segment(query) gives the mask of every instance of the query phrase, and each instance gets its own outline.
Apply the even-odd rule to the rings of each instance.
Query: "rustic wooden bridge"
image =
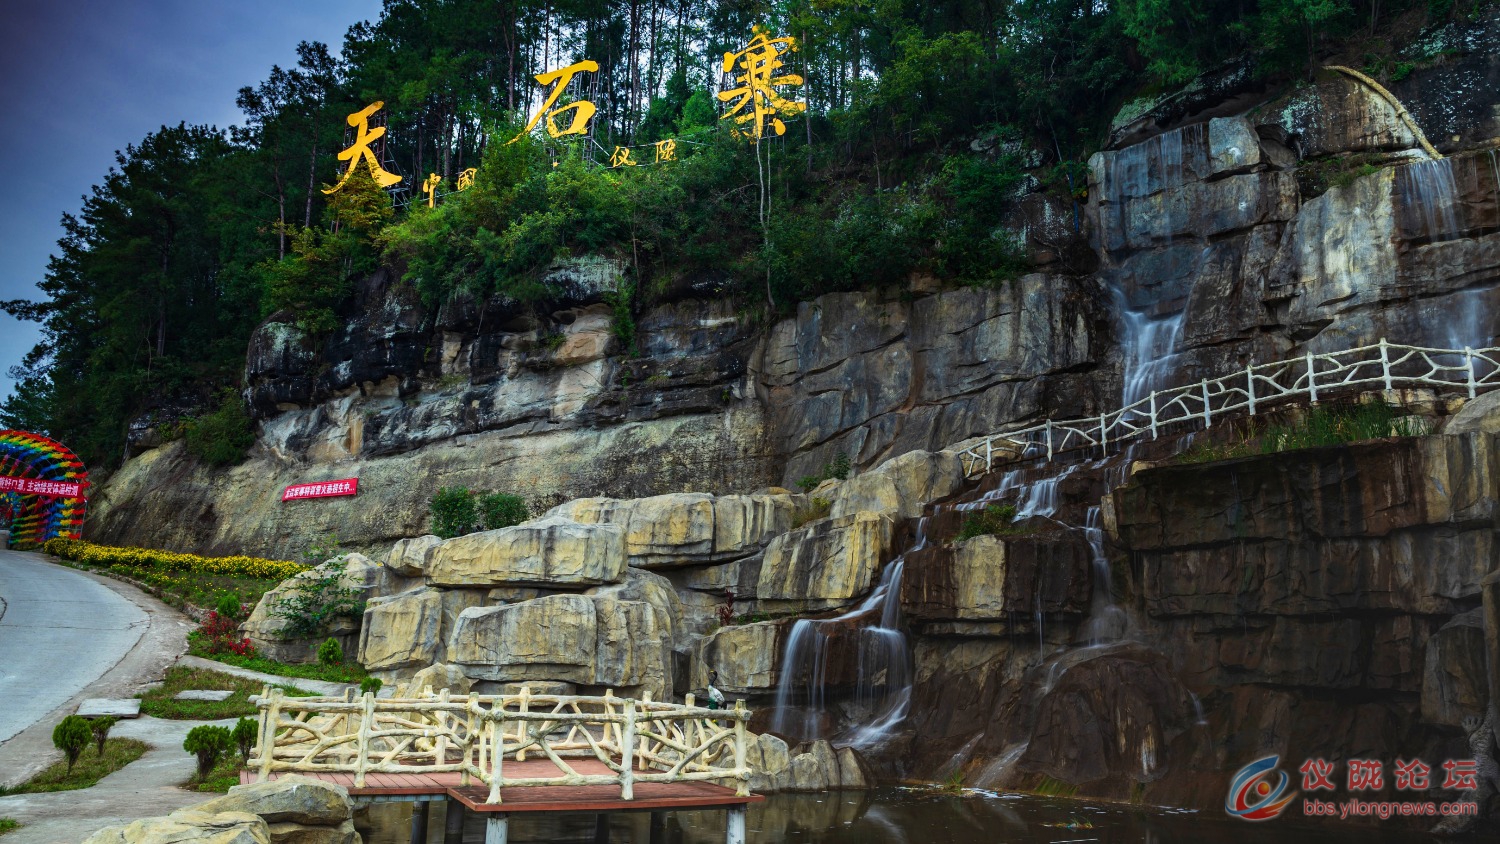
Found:
[[[292,772],[344,785],[355,800],[366,802],[411,801],[419,804],[413,823],[412,844],[422,844],[431,801],[448,800],[447,841],[456,841],[465,810],[486,817],[486,844],[505,844],[512,814],[554,812],[594,813],[602,819],[612,812],[725,809],[727,844],[744,844],[746,804],[765,799],[750,792],[746,752],[748,712],[742,701],[729,711],[697,707],[690,696],[684,704],[603,696],[532,695],[526,687],[518,695],[453,695],[425,690],[415,697],[378,699],[370,693],[360,698],[293,698],[269,687],[261,697],[258,741],[241,782],[262,781]]]

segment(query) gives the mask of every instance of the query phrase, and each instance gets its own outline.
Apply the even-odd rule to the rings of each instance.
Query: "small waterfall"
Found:
[[[1084,638],[1091,646],[1118,640],[1126,634],[1128,620],[1124,610],[1114,603],[1112,591],[1112,573],[1109,560],[1104,545],[1104,533],[1102,528],[1101,507],[1096,505],[1088,509],[1083,531],[1090,547],[1094,579],[1090,614],[1083,627]]]
[[[1414,239],[1426,239],[1432,241],[1446,240],[1460,235],[1466,227],[1466,223],[1453,170],[1453,160],[1448,158],[1413,163],[1397,169],[1396,188],[1400,200],[1403,229]]]
[[[1486,324],[1486,317],[1493,317],[1486,309],[1485,294],[1493,292],[1493,288],[1471,288],[1455,293],[1450,297],[1453,304],[1446,309],[1447,314],[1445,340],[1448,348],[1461,349],[1466,347],[1476,349],[1488,347],[1490,343],[1489,328]]]
[[[864,601],[850,611],[831,619],[796,621],[789,634],[778,681],[772,730],[801,741],[820,737],[823,731],[821,721],[826,708],[831,633],[838,625],[847,626],[869,619],[875,623],[857,629],[857,657],[853,706],[863,723],[846,736],[843,743],[861,749],[880,742],[909,712],[914,679],[906,636],[900,628],[900,589],[906,554],[925,548],[927,516],[918,521],[916,540],[909,549],[886,567],[877,586]],[[796,697],[798,688],[806,688],[799,714]]]
[[[1146,397],[1153,391],[1166,386],[1177,365],[1177,348],[1181,337],[1186,310],[1170,316],[1153,319],[1145,310],[1129,311],[1124,309],[1123,296],[1120,296],[1122,329],[1123,372],[1122,406],[1127,406]]]

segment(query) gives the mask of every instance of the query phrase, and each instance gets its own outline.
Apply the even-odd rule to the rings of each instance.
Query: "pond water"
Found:
[[[1416,832],[1404,832],[1376,822],[1308,822],[1286,817],[1260,823],[1242,822],[1219,813],[1139,808],[1028,796],[975,792],[958,795],[926,789],[885,788],[864,792],[836,792],[812,795],[775,795],[749,809],[747,821],[749,843],[802,842],[809,844],[996,844],[1000,842],[1062,844],[1259,844],[1431,844],[1439,839]],[[518,815],[511,821],[511,842],[593,842],[595,816],[584,814],[535,818]],[[724,840],[724,812],[676,812],[667,814],[663,839],[666,844],[718,844]],[[371,844],[408,844],[410,831],[411,804],[387,804],[370,808],[365,841]],[[648,814],[615,814],[610,821],[610,842],[650,843]],[[429,844],[442,843],[444,808],[436,802],[429,817]],[[465,829],[464,844],[483,844],[484,822],[471,814]]]

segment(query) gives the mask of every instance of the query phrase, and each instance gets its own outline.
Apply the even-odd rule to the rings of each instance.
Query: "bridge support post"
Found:
[[[607,813],[600,813],[595,816],[596,820],[594,836],[594,844],[608,844],[610,836],[609,821],[609,817]]]
[[[649,823],[648,836],[649,844],[665,844],[666,838],[666,831],[665,826],[666,812],[654,811],[649,813]]]
[[[746,811],[744,805],[730,807],[727,813],[726,836],[726,844],[746,844]]]
[[[410,831],[410,844],[426,844],[431,802],[425,800],[414,803]]]
[[[462,844],[462,840],[465,815],[465,805],[457,799],[449,798],[446,804],[446,811],[443,844]]]
[[[486,823],[485,844],[508,844],[508,815],[501,813],[487,814]]]

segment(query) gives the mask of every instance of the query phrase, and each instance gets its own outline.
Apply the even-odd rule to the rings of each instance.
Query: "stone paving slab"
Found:
[[[175,700],[221,702],[232,696],[235,692],[228,690],[185,690],[173,696]]]
[[[140,699],[130,699],[90,698],[85,700],[80,704],[76,714],[82,717],[89,718],[109,716],[119,718],[138,718],[140,714]]]

